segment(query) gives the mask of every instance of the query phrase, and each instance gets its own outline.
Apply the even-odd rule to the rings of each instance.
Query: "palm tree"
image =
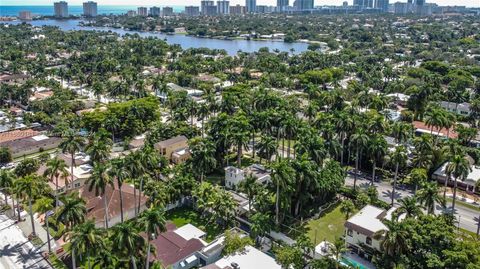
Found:
[[[51,248],[49,224],[49,217],[52,212],[53,206],[52,207],[53,201],[53,200],[47,197],[44,197],[36,201],[35,206],[35,211],[36,211],[45,215],[45,220],[47,236],[48,250],[50,254],[51,252]]]
[[[93,163],[103,163],[109,158],[111,149],[111,142],[109,141],[102,141],[99,136],[94,136],[89,142],[86,146],[85,150],[86,152],[90,157],[90,162]]]
[[[120,206],[120,210],[121,222],[125,221],[124,220],[123,203],[123,192],[121,191],[123,184],[123,182],[127,179],[129,175],[127,171],[126,171],[124,167],[125,163],[125,159],[116,158],[118,159],[112,159],[110,162],[111,168],[109,171],[111,179],[112,178],[116,179],[117,186],[120,191],[119,192]]]
[[[381,248],[385,253],[391,257],[396,258],[400,257],[404,253],[408,250],[408,245],[407,241],[410,235],[406,229],[402,225],[402,223],[395,220],[384,220],[383,222],[387,229],[378,232],[373,236],[378,237],[383,237],[381,244]],[[395,268],[395,266],[392,267]]]
[[[443,206],[445,205],[445,201],[439,194],[439,190],[438,186],[436,182],[425,182],[422,186],[422,188],[418,191],[417,195],[419,203],[425,207],[427,211],[428,214],[435,214],[435,204],[437,203]]]
[[[83,258],[87,258],[87,268],[90,269],[91,267],[91,261],[96,253],[100,252],[106,248],[105,243],[104,236],[105,232],[101,229],[96,228],[94,220],[87,220],[87,221],[74,227],[72,231],[67,232],[66,237],[70,244],[70,248],[69,248],[71,255],[78,255]]]
[[[129,257],[133,268],[137,269],[136,256],[145,245],[145,239],[141,236],[138,233],[133,222],[125,222],[116,225],[111,228],[112,231],[111,238],[113,249],[120,257]]]
[[[289,182],[293,180],[294,174],[295,172],[291,166],[288,160],[285,160],[279,157],[272,165],[272,180],[276,188],[276,202],[275,206],[276,210],[276,215],[275,219],[277,226],[279,223],[280,199],[280,190],[282,189],[284,193],[286,193],[286,189],[289,184]]]
[[[350,214],[354,212],[355,210],[355,206],[353,202],[349,199],[347,199],[342,201],[340,207],[340,211],[344,214],[345,214],[347,220],[349,218]]]
[[[205,174],[210,172],[216,167],[217,163],[215,156],[215,149],[214,145],[210,140],[204,139],[194,139],[190,141],[191,161],[192,170],[195,175],[199,176],[201,182],[204,180]]]
[[[395,122],[392,127],[392,134],[395,139],[396,143],[400,144],[403,143],[407,142],[410,137],[411,137],[413,129],[412,125],[410,123],[396,122]]]
[[[50,180],[52,183],[54,178],[55,180],[55,208],[57,207],[59,202],[58,179],[60,176],[67,173],[67,166],[64,160],[59,158],[56,156],[53,158],[48,160],[46,165],[47,167],[45,171],[44,172],[44,176],[48,177]]]
[[[33,207],[32,203],[35,198],[45,189],[45,184],[44,179],[36,175],[32,174],[33,175],[28,175],[19,179],[15,181],[15,191],[23,198],[28,200],[30,219],[31,217],[32,232],[32,236],[36,236],[36,232],[34,223],[33,212]]]
[[[266,159],[268,163],[270,163],[273,155],[274,155],[277,149],[278,145],[276,140],[274,137],[266,135],[262,135],[259,142],[257,146],[258,151],[258,155],[262,158]]]
[[[456,195],[458,178],[462,181],[464,181],[468,176],[471,170],[470,164],[467,159],[462,155],[458,154],[453,156],[453,157],[449,163],[446,168],[446,174],[451,175],[454,177],[454,189],[452,205],[452,213],[453,213],[455,209]]]
[[[84,140],[76,134],[74,130],[70,129],[69,130],[65,132],[62,134],[63,140],[60,144],[59,146],[62,150],[63,153],[67,153],[70,154],[71,162],[71,172],[70,170],[71,178],[71,183],[73,183],[74,179],[73,171],[75,164],[75,153],[79,152],[83,146],[84,144]],[[68,184],[66,181],[65,187],[66,185],[66,189],[68,189]]]
[[[241,164],[242,153],[243,147],[248,149],[248,145],[250,125],[245,115],[240,114],[233,117],[230,122],[229,132],[232,136],[232,140],[236,143],[237,147],[237,167],[240,168]]]
[[[166,222],[163,211],[157,208],[150,208],[145,210],[142,214],[137,221],[139,224],[141,230],[145,231],[147,238],[147,243],[148,245],[147,250],[146,265],[146,269],[149,269],[150,264],[151,240],[155,240],[159,233],[166,231]]]
[[[404,213],[406,218],[413,218],[422,215],[422,206],[417,204],[417,198],[414,196],[410,197],[407,197],[399,200],[400,204],[400,205],[395,212],[396,216],[398,217]]]
[[[354,122],[352,118],[344,112],[342,112],[335,116],[336,121],[335,123],[337,132],[339,133],[339,137],[341,145],[341,163],[343,166],[344,160],[344,154],[345,146],[344,148],[345,141],[350,131],[353,130]]]
[[[108,227],[108,206],[107,202],[106,191],[109,185],[114,189],[113,181],[109,173],[109,168],[106,164],[96,163],[93,170],[91,177],[86,182],[89,186],[89,191],[95,190],[95,195],[97,196],[101,195],[104,202],[105,226],[106,230]]]
[[[423,184],[423,183],[427,181],[428,177],[427,173],[429,172],[426,169],[422,168],[415,168],[411,170],[408,177],[409,177],[411,185],[412,184],[414,184],[415,188],[414,189],[414,195],[416,195],[418,188],[418,186]]]
[[[8,205],[8,197],[7,193],[11,193],[12,197],[12,209],[14,216],[15,214],[15,207],[13,197],[14,180],[14,176],[11,171],[4,169],[3,168],[0,172],[0,189],[3,189],[5,201],[5,205]]]
[[[257,177],[250,173],[248,174],[247,174],[243,181],[241,181],[239,185],[239,189],[243,192],[245,192],[247,196],[249,204],[249,214],[251,211],[251,206],[253,202],[253,200],[258,189]]]
[[[399,168],[405,164],[407,159],[407,155],[406,148],[403,146],[397,146],[394,151],[390,154],[389,159],[389,163],[394,164],[395,166],[394,183],[393,181],[392,195],[391,206],[393,206],[395,197],[395,194],[398,176]]]
[[[344,240],[341,238],[336,238],[334,242],[330,247],[329,249],[330,255],[334,256],[335,258],[335,268],[338,269],[339,267],[340,260],[340,256],[348,250],[345,246],[345,240]]]
[[[358,129],[352,136],[350,141],[351,145],[355,148],[356,152],[355,163],[354,186],[354,190],[356,190],[357,175],[359,172],[360,152],[361,150],[365,148],[368,143],[369,138],[367,134],[365,133],[363,129]]]
[[[378,160],[383,158],[384,155],[386,155],[388,145],[385,139],[382,135],[376,135],[371,139],[369,140],[368,147],[369,154],[373,164],[372,171],[372,176],[371,185],[373,186],[375,178],[376,172],[376,165]]]

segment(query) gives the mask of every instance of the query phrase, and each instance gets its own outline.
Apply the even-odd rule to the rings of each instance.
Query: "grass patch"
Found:
[[[461,206],[464,207],[480,212],[480,205],[474,205],[470,203],[465,202],[458,199],[456,199],[456,204]],[[447,202],[451,203],[453,202],[453,198],[448,197],[446,198]]]
[[[317,244],[324,240],[326,240],[330,242],[334,242],[336,238],[343,237],[345,229],[344,225],[346,221],[345,215],[340,211],[340,204],[337,204],[329,210],[325,212],[317,219],[313,219],[307,222],[305,226],[307,234],[314,244]]]
[[[210,242],[216,238],[220,234],[224,231],[217,226],[211,223],[207,223],[207,220],[201,217],[202,216],[191,208],[179,208],[166,212],[166,219],[174,223],[178,228],[187,224],[191,224],[204,231],[207,233],[205,241]]]
[[[480,238],[480,237],[477,237],[476,233],[462,228],[460,228],[457,230],[457,234],[458,234],[460,238],[470,240],[474,239],[474,240],[478,238],[479,240]]]
[[[39,247],[43,245],[43,241],[37,236],[35,236],[30,240],[32,244],[36,247]]]
[[[51,254],[50,254],[48,259],[50,263],[53,267],[53,268],[58,269],[68,269],[68,268],[58,257],[58,256],[53,253]]]

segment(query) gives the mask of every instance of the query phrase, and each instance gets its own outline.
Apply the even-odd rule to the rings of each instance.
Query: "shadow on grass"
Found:
[[[193,225],[207,233],[206,237],[206,241],[210,242],[216,238],[220,234],[224,231],[221,227],[212,223],[208,223],[208,219],[201,216],[201,214],[196,211],[192,208],[188,207],[183,207],[185,208],[180,208],[172,210],[166,213],[166,219],[174,223],[178,227],[176,228],[189,224]]]

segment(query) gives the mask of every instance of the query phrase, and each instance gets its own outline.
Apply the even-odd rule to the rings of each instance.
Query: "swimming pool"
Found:
[[[361,264],[347,256],[343,256],[340,261],[341,264],[347,266],[352,267],[356,269],[370,269]]]

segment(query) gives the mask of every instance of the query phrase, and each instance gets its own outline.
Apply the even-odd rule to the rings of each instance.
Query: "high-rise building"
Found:
[[[137,12],[134,10],[131,10],[127,11],[127,16],[129,17],[133,17],[137,15]]]
[[[394,4],[394,13],[398,15],[403,15],[407,14],[408,10],[408,3],[402,2],[397,2],[395,3]]]
[[[173,16],[174,14],[173,8],[171,7],[163,7],[162,12],[162,16]]]
[[[201,13],[204,15],[210,15],[208,14],[207,13],[207,9],[210,9],[207,7],[210,7],[215,6],[214,1],[208,0],[202,0],[201,3]],[[216,6],[215,9],[216,10]],[[214,12],[216,13],[216,11]]]
[[[255,13],[257,11],[256,4],[256,0],[246,0],[246,12],[251,13]]]
[[[285,12],[288,8],[289,4],[289,0],[277,0],[277,11],[280,12]]]
[[[97,3],[92,1],[88,1],[83,3],[83,15],[87,17],[96,17],[97,15]]]
[[[161,13],[161,9],[158,7],[154,6],[150,8],[149,11],[150,16],[155,17],[159,17]]]
[[[60,18],[64,18],[68,17],[68,3],[64,1],[59,1],[61,2],[55,2],[54,5],[54,13],[55,17]]]
[[[188,16],[199,16],[200,12],[200,10],[198,6],[185,6],[185,15]]]
[[[348,5],[348,1],[344,1],[343,3],[343,7],[347,7]]]
[[[221,0],[217,1],[217,13],[221,15],[225,15],[230,13],[230,11],[229,6],[230,2],[226,0]]]
[[[388,12],[389,2],[389,0],[376,0],[375,7],[376,8],[382,10],[382,12]]]
[[[244,14],[246,13],[246,9],[245,6],[241,6],[237,4],[237,5],[234,6],[230,6],[230,14],[233,15],[239,15]]]
[[[137,10],[137,14],[140,16],[146,16],[144,17],[148,16],[148,11],[147,7],[138,7]]]
[[[309,10],[313,9],[314,1],[312,0],[295,0],[294,5],[295,10],[300,11]]]
[[[20,11],[19,14],[19,19],[22,20],[32,20],[32,15],[30,11]]]
[[[369,8],[373,8],[374,6],[374,4],[373,0],[354,0],[354,6],[356,6],[362,9]]]

